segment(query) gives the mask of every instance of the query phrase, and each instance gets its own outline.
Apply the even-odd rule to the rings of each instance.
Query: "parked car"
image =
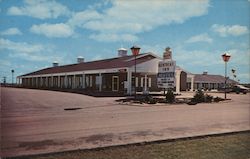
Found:
[[[232,87],[228,87],[225,89],[225,87],[218,88],[218,91],[221,92],[225,92],[226,89],[227,94],[228,93],[233,92],[233,88]]]
[[[250,91],[250,88],[248,88],[242,85],[235,85],[232,90],[232,92],[236,92],[237,94],[241,93],[245,94]]]

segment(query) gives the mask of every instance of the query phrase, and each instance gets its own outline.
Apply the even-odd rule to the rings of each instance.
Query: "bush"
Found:
[[[156,104],[157,102],[157,100],[152,97],[153,96],[148,95],[146,97],[145,95],[144,101],[145,103],[152,104]]]
[[[194,102],[200,103],[205,101],[205,96],[202,90],[198,90],[195,94],[191,101]]]
[[[175,96],[172,90],[168,90],[166,96],[166,102],[169,103],[173,103],[175,100]]]
[[[191,101],[187,102],[188,105],[196,105],[198,103],[192,99],[195,99],[193,98],[192,97]]]
[[[149,100],[148,103],[149,104],[156,104],[157,102],[157,100],[153,98]]]
[[[215,99],[214,97],[214,102],[219,102],[225,100],[223,98],[217,97]]]
[[[206,94],[204,100],[204,102],[211,103],[213,100],[213,96]]]

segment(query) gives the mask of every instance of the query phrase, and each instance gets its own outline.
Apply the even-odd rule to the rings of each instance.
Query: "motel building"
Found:
[[[26,74],[17,77],[18,84],[24,87],[42,89],[74,89],[95,92],[109,92],[118,93],[126,95],[131,95],[135,93],[135,87],[137,92],[152,92],[164,90],[158,87],[157,80],[159,62],[172,57],[172,51],[168,46],[163,54],[163,58],[157,56],[151,52],[138,54],[137,56],[129,55],[127,49],[123,48],[118,49],[118,56],[114,58],[85,62],[83,57],[77,57],[77,63],[73,64],[59,66],[58,62],[54,62],[52,67],[39,70]],[[220,75],[208,75],[206,71],[202,74],[193,74],[186,71],[178,66],[175,66],[175,92],[179,93],[182,91],[193,91],[199,89],[217,89],[224,86],[225,78]],[[236,83],[232,80],[228,80],[227,83]],[[136,74],[135,71],[135,65],[136,67]]]

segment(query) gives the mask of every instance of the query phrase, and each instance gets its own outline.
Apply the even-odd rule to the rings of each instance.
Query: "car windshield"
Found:
[[[237,85],[238,88],[245,89],[250,89],[242,85]]]

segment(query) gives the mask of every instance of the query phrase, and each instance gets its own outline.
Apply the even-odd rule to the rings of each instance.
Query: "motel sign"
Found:
[[[164,60],[159,62],[158,67],[157,82],[158,88],[174,88],[175,86],[175,70],[176,62],[172,60],[172,52],[170,48],[166,48],[163,56]]]

